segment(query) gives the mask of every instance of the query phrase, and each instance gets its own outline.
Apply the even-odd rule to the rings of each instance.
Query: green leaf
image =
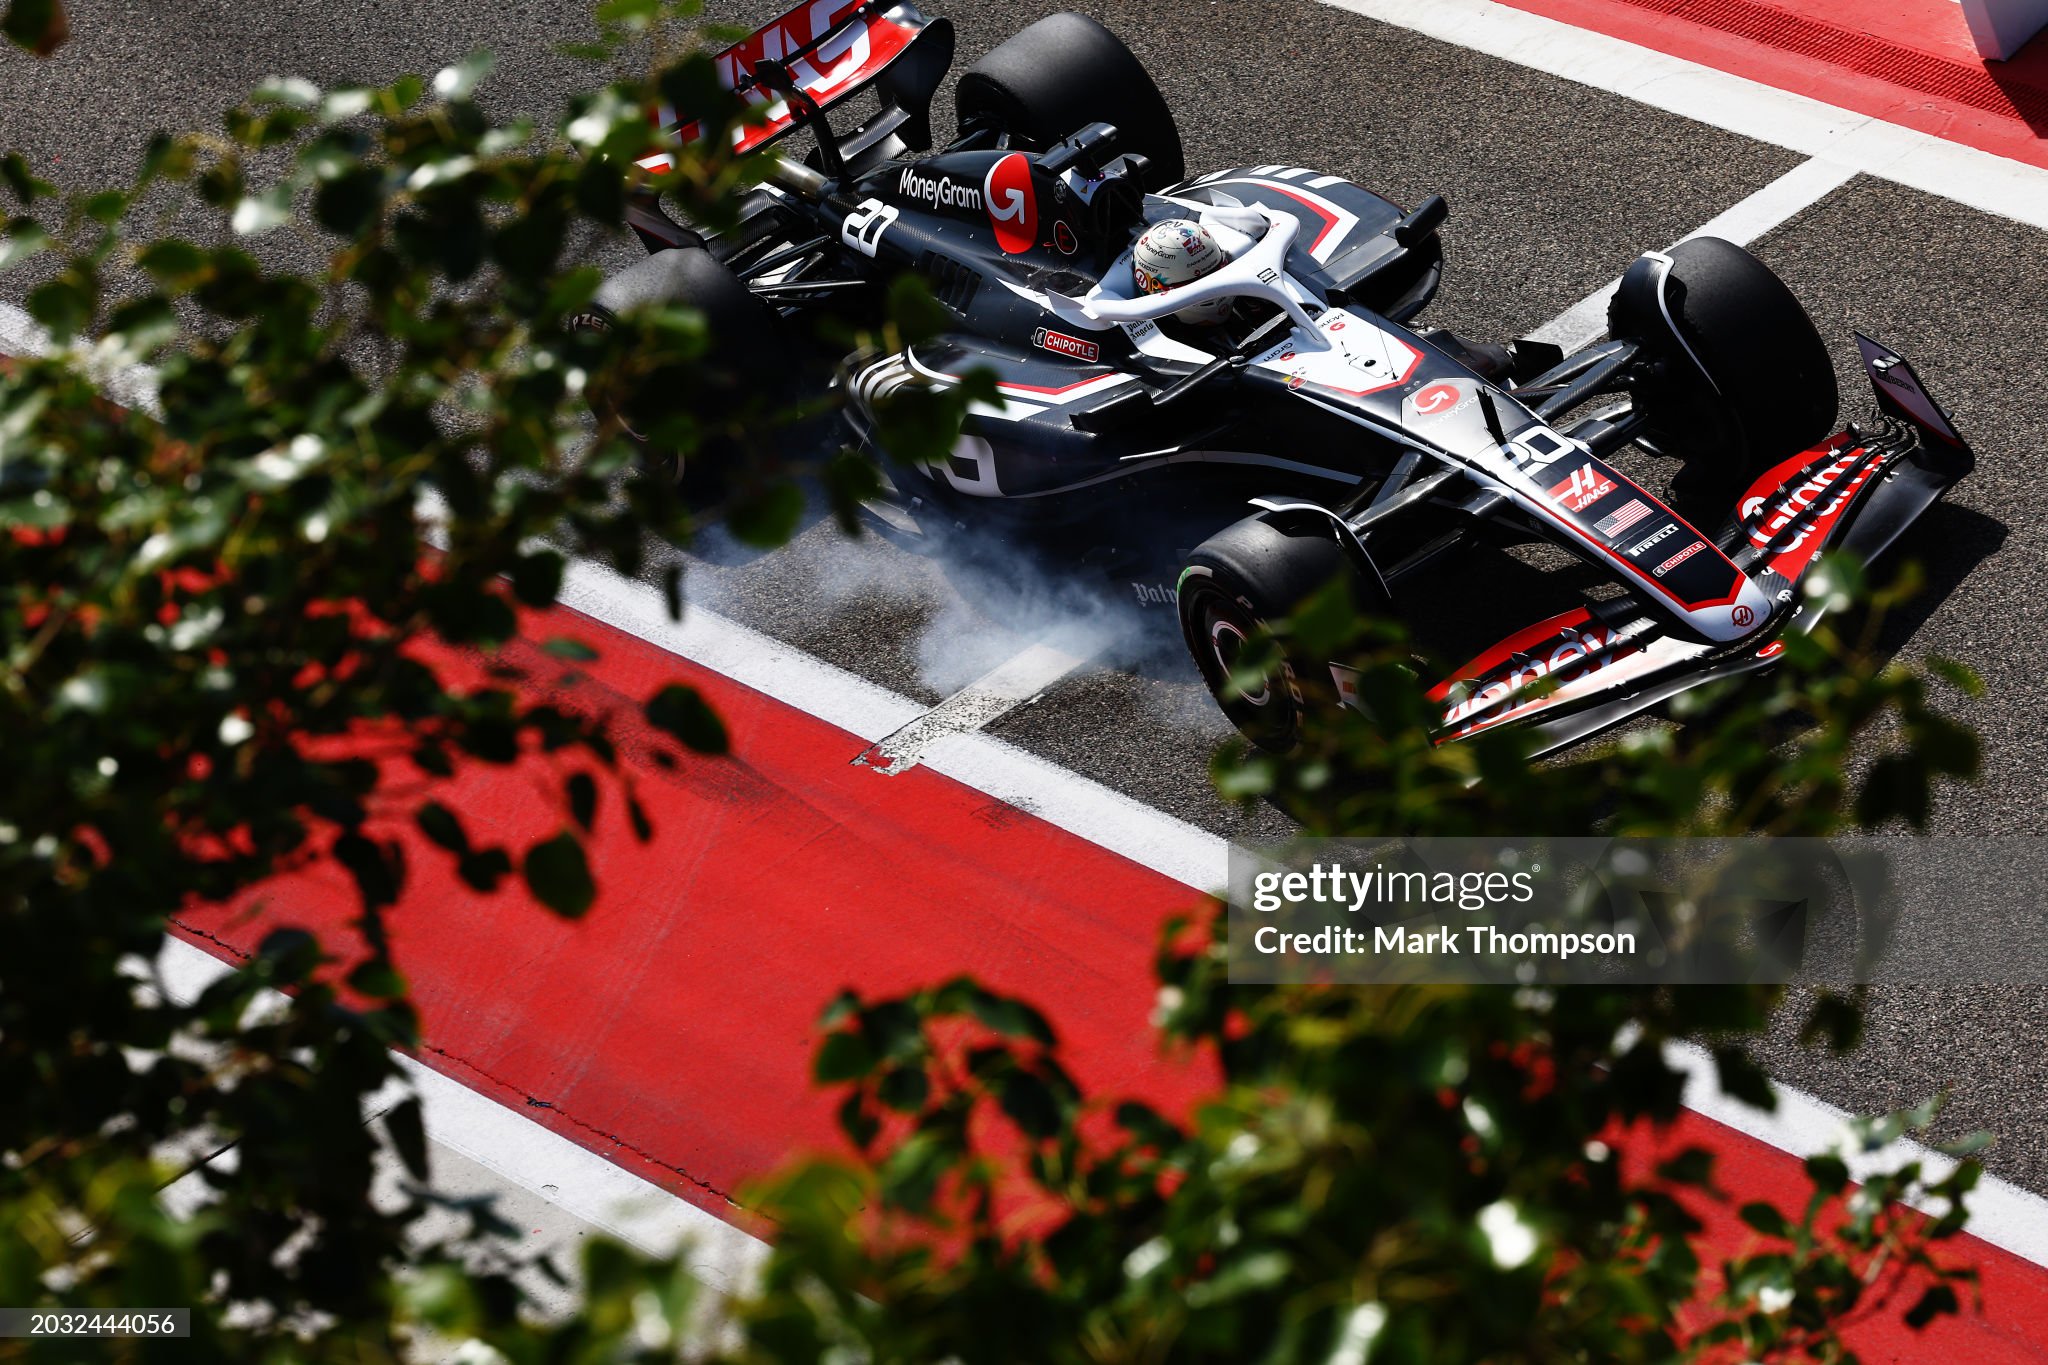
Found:
[[[955,325],[954,314],[935,299],[928,285],[919,275],[906,272],[897,276],[889,288],[888,303],[889,316],[899,331],[901,342],[907,346],[931,339]]]
[[[819,1084],[833,1084],[861,1080],[871,1074],[878,1062],[875,1054],[861,1035],[851,1032],[837,1032],[828,1035],[819,1048],[813,1067],[813,1077]]]
[[[25,160],[19,153],[9,152],[0,156],[0,178],[24,206],[32,205],[36,199],[54,194],[55,186],[36,177],[31,173]]]
[[[1904,1315],[1904,1322],[1915,1331],[1923,1329],[1937,1317],[1954,1314],[1960,1311],[1959,1299],[1953,1287],[1944,1283],[1931,1286],[1924,1291],[1918,1300]]]
[[[347,979],[349,987],[360,995],[377,999],[400,999],[406,994],[404,979],[387,960],[373,958],[365,961],[351,970]]]
[[[84,282],[69,273],[34,289],[27,300],[30,314],[49,331],[54,341],[63,344],[85,331],[91,322],[96,304],[96,293]]]
[[[197,284],[210,265],[207,254],[194,244],[180,239],[168,238],[151,242],[138,256],[138,265],[166,288],[188,289]]]
[[[414,1179],[423,1182],[429,1178],[427,1146],[424,1130],[422,1108],[417,1097],[409,1097],[383,1115],[383,1125],[395,1150]]]
[[[831,1030],[859,1014],[861,1001],[858,994],[848,989],[843,989],[834,996],[820,1015],[816,1026],[822,1030]]]
[[[251,94],[249,102],[253,105],[277,104],[302,109],[311,109],[321,101],[320,88],[307,80],[297,77],[274,77],[259,83]]]
[[[5,12],[0,17],[0,34],[16,45],[42,57],[50,56],[69,39],[68,19],[60,0],[4,0]]]
[[[582,641],[573,638],[553,636],[541,645],[542,651],[550,656],[572,662],[591,662],[601,657],[598,651]]]
[[[649,723],[694,751],[710,755],[722,755],[728,752],[729,738],[723,723],[716,713],[695,689],[681,684],[669,684],[661,689],[646,705],[645,714]]]
[[[128,195],[120,191],[109,190],[88,196],[79,205],[84,216],[104,226],[113,226],[125,215],[130,201]]]
[[[929,1097],[931,1088],[928,1076],[921,1065],[895,1066],[885,1074],[877,1088],[877,1096],[884,1105],[901,1113],[914,1114],[922,1108]]]
[[[1807,1158],[1804,1165],[1807,1175],[1820,1193],[1831,1196],[1841,1193],[1849,1184],[1849,1172],[1846,1163],[1838,1156],[1823,1154]]]
[[[5,238],[0,238],[0,270],[5,270],[47,249],[51,241],[46,231],[31,219],[17,219],[7,225]]]
[[[588,773],[578,772],[570,775],[565,782],[565,791],[575,823],[588,833],[592,828],[598,799],[598,790],[595,782]]]
[[[1993,1134],[1984,1130],[1977,1130],[1958,1139],[1937,1145],[1936,1150],[1944,1155],[1956,1158],[1970,1157],[1993,1146],[1996,1140]]]
[[[1759,1110],[1772,1113],[1776,1107],[1776,1093],[1767,1075],[1742,1048],[1724,1046],[1715,1048],[1713,1054],[1721,1088],[1731,1096]]]
[[[604,0],[596,9],[596,18],[600,23],[638,30],[643,30],[657,20],[661,13],[661,0]]]
[[[792,482],[780,481],[761,491],[736,499],[726,509],[726,522],[734,537],[743,544],[756,548],[776,548],[786,543],[794,534],[801,520],[805,505],[803,491]]]
[[[1778,1208],[1768,1202],[1755,1201],[1743,1204],[1739,1211],[1739,1217],[1748,1226],[1765,1235],[1789,1241],[1793,1239],[1795,1232],[1790,1222]]]
[[[436,73],[433,82],[433,90],[442,100],[454,101],[470,99],[478,83],[492,70],[494,60],[489,52],[479,50],[471,53],[455,64]]]
[[[232,212],[230,224],[234,232],[243,236],[258,236],[268,233],[288,221],[291,216],[291,193],[289,185],[279,185],[260,193],[241,198]]]
[[[382,213],[386,189],[384,172],[370,167],[360,167],[324,179],[314,194],[312,209],[314,219],[322,226],[344,238],[353,238],[367,229]],[[373,261],[381,259],[373,256],[366,259]]]
[[[976,988],[968,997],[968,1007],[979,1021],[993,1031],[1007,1037],[1028,1037],[1046,1046],[1051,1046],[1055,1040],[1050,1024],[1038,1010],[1021,1001]]]
[[[469,840],[457,815],[440,801],[428,801],[416,812],[415,821],[430,840],[441,847],[457,854],[467,854],[470,850]]]
[[[501,848],[494,847],[469,853],[458,859],[457,873],[465,883],[480,892],[489,893],[495,892],[503,878],[511,873],[512,867],[509,855]]]
[[[522,604],[535,609],[551,606],[557,598],[565,571],[565,560],[561,554],[550,550],[541,550],[520,557],[514,564],[510,576],[515,595]]]
[[[880,1122],[870,1112],[860,1091],[856,1090],[848,1095],[837,1108],[837,1118],[840,1128],[857,1148],[866,1149],[880,1133]]]
[[[998,1096],[1000,1107],[1029,1137],[1048,1138],[1059,1130],[1061,1119],[1060,1108],[1051,1089],[1038,1076],[1022,1071],[1011,1071],[1001,1082]]]
[[[668,618],[673,621],[681,621],[683,613],[682,578],[683,570],[681,563],[671,563],[663,567],[661,581],[664,605]]]
[[[591,877],[582,844],[573,833],[565,831],[530,847],[523,862],[523,875],[530,892],[544,905],[567,918],[579,918],[588,911],[594,901],[596,889]]]

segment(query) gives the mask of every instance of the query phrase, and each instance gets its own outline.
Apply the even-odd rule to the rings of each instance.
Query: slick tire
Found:
[[[1023,150],[1043,150],[1093,122],[1108,122],[1119,130],[1118,150],[1148,157],[1147,189],[1159,189],[1185,178],[1185,159],[1180,135],[1166,100],[1134,54],[1115,35],[1088,16],[1065,11],[1042,18],[996,47],[959,78],[955,94],[956,111],[962,131],[974,123],[994,124]]]
[[[1361,599],[1378,592],[1376,584],[1369,589],[1342,548],[1329,533],[1307,529],[1288,532],[1254,516],[1213,535],[1193,552],[1178,584],[1177,601],[1184,640],[1213,698],[1239,731],[1254,744],[1277,753],[1289,753],[1299,746],[1304,718],[1311,710],[1336,704],[1327,663],[1283,653],[1261,687],[1246,690],[1230,678],[1247,646],[1269,625],[1285,617],[1338,576],[1346,576]]]
[[[1689,518],[1717,521],[1732,511],[1733,500],[1754,476],[1833,434],[1839,399],[1833,365],[1816,327],[1794,294],[1768,267],[1740,246],[1715,238],[1693,238],[1672,249],[1662,308],[1649,291],[1622,289],[1609,309],[1611,335],[1640,340],[1660,363],[1658,375],[1638,388],[1638,405],[1649,416],[1646,443],[1685,462],[1673,485],[1674,500]]]
[[[649,356],[635,371],[631,392],[594,389],[589,402],[601,420],[615,415],[630,440],[640,447],[646,467],[667,472],[693,501],[714,501],[723,496],[744,464],[771,451],[774,409],[797,396],[790,380],[795,337],[783,317],[748,291],[744,284],[705,248],[687,247],[657,252],[601,284],[589,310],[571,324],[582,330],[623,335],[637,312],[662,305],[697,309],[705,318],[707,345],[702,355]],[[655,437],[668,419],[683,417],[701,434],[688,454]]]

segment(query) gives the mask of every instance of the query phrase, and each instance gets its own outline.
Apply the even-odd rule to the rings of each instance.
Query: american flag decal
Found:
[[[1595,523],[1595,529],[1604,536],[1615,537],[1650,515],[1652,510],[1642,499],[1632,499],[1620,509]]]

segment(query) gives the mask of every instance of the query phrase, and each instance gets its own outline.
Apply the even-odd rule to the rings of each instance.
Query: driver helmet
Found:
[[[1142,295],[1160,294],[1197,281],[1223,266],[1229,257],[1207,228],[1192,219],[1174,218],[1152,224],[1141,233],[1133,247],[1133,270],[1136,287]],[[1227,296],[1190,305],[1173,314],[1176,319],[1193,325],[1212,326],[1226,321],[1235,300]]]

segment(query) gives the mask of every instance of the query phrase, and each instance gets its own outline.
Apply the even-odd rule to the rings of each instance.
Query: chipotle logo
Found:
[[[1043,349],[1092,363],[1099,359],[1100,349],[1096,343],[1041,328],[1034,333],[1033,343]]]

